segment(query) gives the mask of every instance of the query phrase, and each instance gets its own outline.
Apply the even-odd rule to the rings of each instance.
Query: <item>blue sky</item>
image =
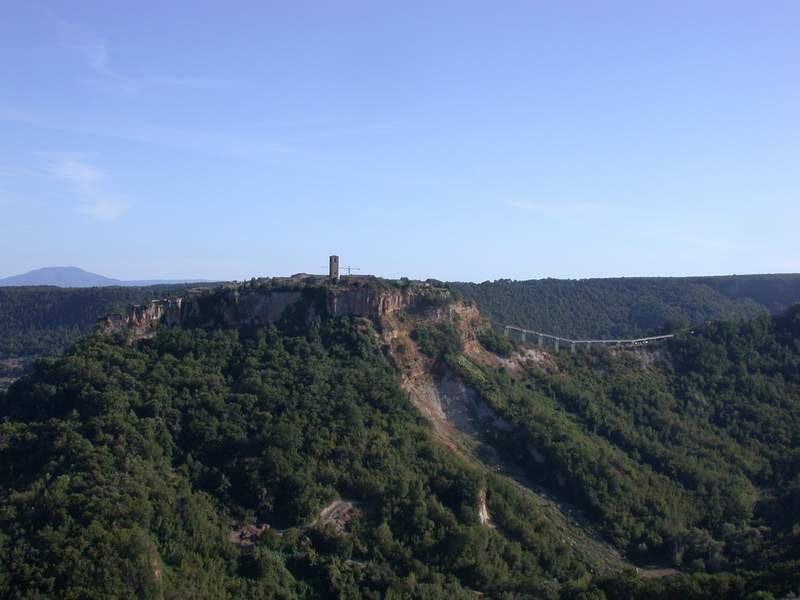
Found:
[[[6,2],[0,22],[0,277],[49,265],[74,265],[117,278],[200,277],[234,279],[323,269],[331,252],[366,273],[465,280],[516,278],[800,272],[800,4],[796,2],[535,2],[315,2]]]

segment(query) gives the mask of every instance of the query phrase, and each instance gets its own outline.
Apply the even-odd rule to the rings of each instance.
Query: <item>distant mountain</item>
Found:
[[[142,286],[191,282],[202,282],[207,280],[197,279],[145,280],[134,280],[128,281],[110,278],[75,267],[48,267],[38,269],[22,274],[0,279],[0,287],[17,286],[36,286],[81,287],[132,286]]]

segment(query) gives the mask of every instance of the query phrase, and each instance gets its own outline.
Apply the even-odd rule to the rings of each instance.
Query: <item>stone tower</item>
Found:
[[[336,281],[339,277],[339,257],[336,255],[331,255],[329,258],[329,275],[330,279]]]

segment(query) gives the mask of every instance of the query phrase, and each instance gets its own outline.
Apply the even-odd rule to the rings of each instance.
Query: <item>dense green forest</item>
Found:
[[[445,449],[433,443],[426,423],[416,414],[397,385],[397,377],[361,324],[342,319],[325,321],[293,334],[273,328],[248,332],[174,328],[132,347],[118,340],[93,336],[81,342],[61,358],[40,361],[31,375],[15,383],[0,405],[0,597],[110,598],[127,596],[183,598],[266,597],[470,598],[469,589],[553,597],[559,584],[587,574],[587,569],[537,514],[536,509],[508,484],[465,467]],[[328,527],[310,527],[323,504],[340,497],[359,503],[359,513],[344,536]],[[230,543],[226,535],[239,523],[271,526],[256,546],[245,549]],[[479,524],[478,495],[487,486],[502,535]]]
[[[573,280],[548,279],[523,281],[502,280],[480,283],[450,283],[450,287],[468,299],[476,302],[482,312],[498,324],[507,324],[567,337],[604,337],[633,336],[666,331],[700,324],[713,320],[747,318],[765,314],[776,314],[800,300],[800,274],[780,275],[751,275],[712,277],[657,278],[620,278]]]
[[[97,320],[107,313],[124,310],[128,305],[144,303],[152,299],[182,293],[187,287],[180,285],[159,285],[146,287],[62,288],[54,287],[0,287],[0,358],[57,355],[79,339],[91,332]]]
[[[769,571],[778,565],[800,585],[800,357],[800,308],[798,304],[780,316],[709,324],[691,332],[683,331],[662,350],[561,353],[556,367],[528,366],[523,375],[511,375],[505,368],[489,369],[460,358],[450,363],[514,428],[513,433],[486,428],[493,444],[524,468],[530,477],[564,499],[581,506],[615,544],[637,560],[672,565],[688,572]]]
[[[800,299],[800,275],[754,275],[746,276],[676,278],[623,278],[619,279],[499,281],[479,284],[455,283],[449,285],[468,299],[476,301],[483,312],[497,323],[510,324],[567,336],[603,336],[634,335],[702,323],[713,319],[748,318],[769,312],[775,314]],[[107,313],[120,310],[129,305],[184,292],[185,285],[162,285],[146,287],[62,288],[50,287],[0,287],[0,360],[19,357],[54,356],[91,331],[97,319]]]
[[[651,581],[626,572],[599,572],[590,554],[566,540],[534,498],[508,477],[467,460],[434,440],[430,425],[410,404],[369,320],[308,317],[309,311],[289,311],[281,323],[263,328],[163,327],[153,339],[130,344],[122,337],[89,336],[58,358],[44,359],[0,397],[0,597],[138,598],[474,598],[476,590],[492,598],[772,598],[800,590],[800,305],[779,316],[711,323],[680,332],[668,345],[634,351],[562,352],[543,361],[490,366],[467,359],[461,323],[420,324],[410,336],[441,374],[448,371],[472,386],[511,427],[496,429],[485,419],[482,434],[512,463],[561,502],[572,503],[634,563],[676,567],[684,574]],[[479,342],[508,361],[521,347],[485,330]],[[341,526],[320,520],[324,506],[338,499],[351,506],[348,521]],[[493,524],[483,523],[477,507],[485,496]],[[263,532],[250,540],[242,532]]]

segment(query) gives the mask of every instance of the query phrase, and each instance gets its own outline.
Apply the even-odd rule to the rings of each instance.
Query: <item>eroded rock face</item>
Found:
[[[304,298],[301,291],[265,291],[244,289],[231,291],[222,291],[215,294],[193,298],[185,303],[182,311],[180,323],[189,326],[215,326],[229,328],[256,326],[264,326],[280,321],[288,308],[300,302]]]
[[[440,306],[447,297],[447,290],[435,288],[415,288],[327,287],[308,290],[270,290],[241,288],[235,289],[219,289],[212,293],[167,300],[155,300],[144,306],[133,306],[127,313],[106,316],[98,322],[98,331],[105,334],[124,333],[133,340],[151,338],[161,322],[167,325],[237,327],[264,326],[278,322],[292,309],[302,311],[300,317],[310,321],[319,311],[326,311],[330,317],[355,316],[376,320],[401,310],[410,309],[431,312],[447,310]]]
[[[432,303],[438,298],[442,300],[447,297],[447,291],[442,289],[409,287],[396,289],[352,288],[326,288],[326,307],[329,315],[334,317],[343,316],[358,316],[375,319],[409,308],[424,308],[425,303]]]
[[[159,323],[164,323],[170,325],[180,323],[181,319],[183,298],[154,300],[145,305],[132,305],[127,313],[107,315],[98,322],[98,330],[102,333],[110,335],[119,332],[128,334],[138,339],[148,338],[153,336]]]

